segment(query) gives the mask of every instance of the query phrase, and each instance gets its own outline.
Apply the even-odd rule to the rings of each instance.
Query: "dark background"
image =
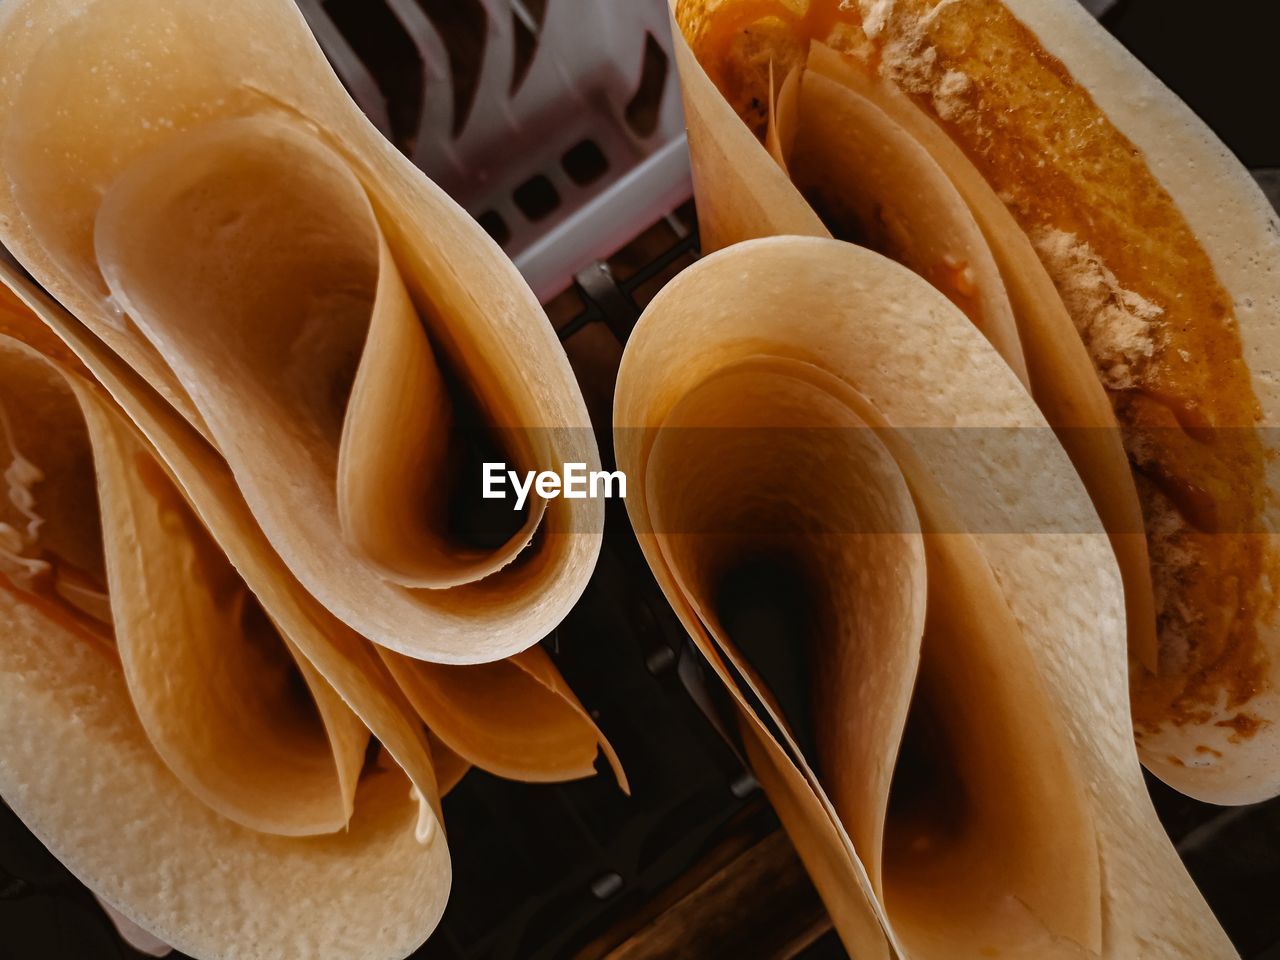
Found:
[[[1102,17],[1102,22],[1150,69],[1187,102],[1249,167],[1280,167],[1280,81],[1276,70],[1280,47],[1280,4],[1267,0],[1120,0]]]

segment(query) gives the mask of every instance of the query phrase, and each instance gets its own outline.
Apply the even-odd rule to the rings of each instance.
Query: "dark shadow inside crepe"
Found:
[[[792,554],[780,551],[756,553],[739,558],[721,574],[714,588],[713,601],[716,617],[730,640],[765,683],[805,758],[812,762],[816,753],[808,679],[812,668],[809,643],[820,602],[811,579],[802,572],[799,559]]]
[[[499,388],[473,382],[490,376],[463,356],[442,324],[445,307],[407,281],[362,182],[345,159],[304,121],[273,114],[215,122],[179,134],[129,167],[109,189],[95,223],[95,253],[114,297],[157,347],[197,406],[212,439],[227,459],[261,524],[287,559],[316,554],[327,535],[338,534],[386,578],[408,588],[445,589],[486,575],[511,560],[527,539],[536,500],[524,511],[480,497],[482,462],[504,460],[523,473],[534,456],[527,437],[494,438],[491,424],[513,419]],[[325,504],[324,517],[299,507]]]
[[[814,726],[814,671],[824,668],[811,654],[814,638],[822,635],[832,602],[821,575],[806,569],[801,556],[779,544],[770,550],[733,557],[715,580],[713,609],[720,628],[763,685],[764,694],[780,713],[805,760],[825,783],[830,777],[818,752]],[[949,718],[926,682],[920,681],[914,691],[902,742],[897,755],[887,818],[884,853],[886,861],[901,857],[920,859],[936,852],[939,846],[963,836],[972,825],[971,802],[949,731]],[[922,676],[929,676],[929,645],[922,649]]]
[[[255,595],[245,587],[241,598],[231,601],[241,603],[240,624],[247,642],[255,649],[262,661],[280,674],[280,684],[284,699],[289,703],[291,710],[306,718],[307,722],[318,724],[322,721],[314,696],[294,658],[289,653],[278,630]]]
[[[877,245],[873,239],[873,231],[867,228],[849,208],[839,200],[835,193],[818,186],[809,186],[802,191],[805,199],[834,238],[883,253],[883,244]]]
[[[969,538],[936,535],[926,540],[930,577],[929,604],[917,678],[889,793],[882,849],[884,900],[908,947],[921,956],[976,957],[1000,955],[1078,957],[1085,946],[1096,947],[1100,936],[1098,860],[1092,818],[1075,761],[1013,616],[1004,605],[979,551]]]
[[[503,486],[508,495],[501,499],[484,499],[484,464],[499,463],[523,475],[527,469],[518,452],[518,438],[508,436],[496,427],[437,351],[442,372],[452,404],[452,425],[448,451],[445,531],[461,550],[486,552],[499,549],[518,535],[528,522],[530,511],[529,501],[519,510],[513,509],[514,497],[508,484]]]
[[[950,735],[949,718],[922,678],[914,691],[902,742],[896,761],[886,821],[885,861],[925,858],[936,851],[937,847],[956,840],[963,835],[972,818],[971,799],[957,760],[956,747]],[[928,668],[929,645],[926,639],[922,654],[922,672]]]
[[[816,747],[813,711],[813,671],[823,666],[813,662],[810,648],[823,623],[822,610],[830,605],[821,580],[803,571],[796,555],[779,550],[736,558],[715,581],[714,610],[721,629],[764,686],[765,695],[778,710],[805,758],[823,781],[829,778]],[[974,826],[973,801],[963,775],[951,731],[951,717],[931,686],[938,683],[926,643],[921,654],[921,676],[914,691],[903,737],[896,759],[887,817],[884,854],[886,862],[902,859],[922,863],[948,844],[961,839]]]
[[[1007,733],[1023,721],[1000,693],[991,704],[952,668],[964,649],[940,656],[940,645],[953,639],[944,635],[931,643],[926,635],[903,738],[889,759],[894,769],[880,849],[858,848],[859,856],[883,878],[885,903],[910,948],[924,957],[978,958],[1026,944],[1043,950],[1042,957],[1074,957],[1093,927],[1088,918],[1094,881],[1089,880],[1090,838],[1079,823],[1080,809],[1071,796],[1078,784],[1046,781],[1044,772],[1053,765],[1032,758],[1028,735]],[[840,790],[842,756],[818,749],[822,740],[831,741],[830,717],[817,716],[820,674],[834,665],[812,655],[823,634],[823,609],[830,604],[829,586],[820,577],[802,573],[789,558],[775,554],[743,559],[720,577],[715,595],[718,622],[794,738],[851,832],[856,835],[854,816]],[[1032,711],[1025,719],[1031,731],[1042,725],[1041,704],[1030,704]],[[976,657],[978,670],[989,673],[995,665]],[[1052,776],[1070,778],[1063,762]],[[1047,753],[1059,745],[1040,740]],[[1021,782],[1029,765],[1031,783]]]

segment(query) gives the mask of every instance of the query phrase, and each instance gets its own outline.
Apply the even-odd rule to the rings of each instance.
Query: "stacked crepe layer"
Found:
[[[838,3],[827,0],[712,1],[674,4],[700,214],[708,248],[779,233],[840,237],[872,248],[920,274],[967,315],[1025,384],[1073,462],[1110,537],[1125,585],[1135,724],[1145,765],[1177,789],[1213,803],[1252,803],[1280,792],[1280,664],[1272,583],[1278,568],[1271,428],[1280,418],[1268,359],[1280,290],[1274,265],[1280,252],[1272,208],[1249,176],[1197,118],[1073,3],[971,0]]]
[[[855,957],[1235,957],[1151,812],[1138,760],[1182,791],[1222,803],[1249,803],[1279,789],[1271,463],[1265,430],[1275,413],[1269,321],[1280,307],[1280,242],[1266,199],[1203,126],[1071,2],[692,0],[672,4],[704,250],[723,250],[676,279],[650,307],[627,348],[614,415],[619,461],[632,480],[628,506],[660,583],[735,699],[745,746]]]
[[[780,237],[742,243],[707,258],[675,279],[646,310],[624,357],[614,415],[619,464],[631,479],[628,507],[650,564],[682,621],[731,693],[752,766],[786,825],[852,956],[950,960],[989,957],[1235,957],[1150,808],[1127,714],[1124,590],[1111,548],[1074,468],[1015,374],[961,311],[916,275],[872,252],[827,238]],[[799,658],[804,709],[785,705],[779,665]],[[1011,513],[1020,518],[1017,533],[1000,524]]]
[[[0,239],[26,270],[0,264],[7,290],[0,304],[0,455],[7,483],[0,504],[1,795],[43,841],[102,898],[144,928],[196,957],[403,957],[428,937],[445,907],[451,870],[439,799],[472,764],[504,777],[550,782],[592,775],[600,750],[618,767],[596,726],[536,642],[551,631],[583,591],[599,548],[602,504],[588,501],[541,502],[477,530],[457,502],[470,481],[467,442],[497,451],[519,469],[558,470],[564,462],[599,463],[583,402],[540,306],[486,234],[376,133],[345,95],[292,3],[106,0],[8,4],[1,13]]]

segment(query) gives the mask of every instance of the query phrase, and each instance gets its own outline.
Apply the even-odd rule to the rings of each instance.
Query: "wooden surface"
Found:
[[[643,915],[629,918],[623,939],[610,945],[606,937],[578,955],[577,960],[704,960],[709,957],[758,957],[785,960],[797,957],[831,929],[831,924],[786,835],[775,831],[743,849],[717,851],[689,872],[677,886],[655,901]]]

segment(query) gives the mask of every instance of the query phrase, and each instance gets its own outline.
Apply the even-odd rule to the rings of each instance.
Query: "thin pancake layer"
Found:
[[[919,461],[908,476],[923,476],[929,484],[912,486],[917,504],[951,503],[959,519],[928,511],[940,530],[1024,531],[976,534],[970,540],[981,553],[1012,617],[1026,660],[995,654],[1003,675],[979,708],[978,721],[1029,695],[1011,692],[1024,682],[1039,690],[1046,723],[1021,744],[1007,740],[986,759],[971,753],[959,764],[981,783],[997,765],[1028,750],[1062,749],[1081,766],[1064,781],[1076,784],[1096,832],[1101,894],[1097,904],[1103,956],[1234,957],[1234,952],[1203,904],[1150,808],[1133,745],[1126,698],[1122,592],[1108,543],[1069,461],[1014,376],[955,307],[921,280],[874,254],[825,239],[780,238],[744,244],[709,258],[676,279],[653,303],[628,346],[615,413],[620,463],[642,470],[657,431],[677,403],[717,370],[762,354],[806,365],[856,391]],[[835,885],[841,856],[853,856],[870,868],[867,851],[850,852],[824,819],[821,798],[810,804],[794,776],[817,786],[781,729],[769,727],[769,701],[739,687],[746,674],[719,669],[752,727],[746,742],[775,768],[784,756],[797,768],[770,771],[771,783],[792,783],[779,797],[851,950],[866,946],[868,914],[895,930],[894,910],[911,913],[910,880],[880,906],[863,886],[866,911],[849,906],[852,888]],[[1055,823],[1071,810],[1051,807],[1061,796],[1061,768],[1046,758],[1040,787],[1022,794],[1026,819],[1011,834],[1009,870],[1027,850],[1019,841],[1037,828],[1036,811]],[[966,605],[982,594],[961,578],[948,594],[959,606],[938,608],[954,626],[979,615],[994,630],[990,603]],[[657,574],[697,639],[701,628],[650,537],[641,536]],[[1011,941],[1039,957],[1047,947],[1008,915],[978,929],[1012,934]],[[996,650],[997,631],[967,654],[941,672],[952,677]],[[652,506],[633,495],[627,505],[641,534],[653,529]],[[963,891],[983,898],[973,863],[956,875]],[[1044,901],[1052,912],[1076,901],[1050,891]],[[942,708],[955,700],[940,687],[930,698]],[[900,917],[899,946],[908,943],[911,920]],[[988,822],[1010,827],[1019,820],[1007,811]],[[941,921],[936,915],[915,929],[926,933]],[[955,574],[974,571],[973,562],[958,562]],[[1087,950],[1091,938],[1077,932],[1074,942]],[[943,632],[938,641],[958,644],[957,634]],[[1071,937],[1053,943],[1071,955]],[[916,940],[915,950],[938,949]]]
[[[107,580],[116,647],[138,717],[163,760],[186,787],[216,811],[245,826],[270,834],[303,836],[336,832],[348,823],[370,733],[309,663],[282,637],[167,475],[117,412],[87,388],[76,389],[92,437],[100,503],[103,512]]]
[[[1276,699],[1272,583],[1275,567],[1265,434],[1256,431],[1260,402],[1268,410],[1269,333],[1278,293],[1271,275],[1278,248],[1263,197],[1202,124],[1074,4],[961,0],[937,5],[921,0],[891,4],[721,1],[680,3],[679,22],[734,111],[763,137],[768,75],[810,62],[810,40],[825,43],[906,102],[942,137],[914,128],[938,158],[948,147],[957,157],[949,172],[971,167],[1003,203],[1044,264],[1118,416],[1141,501],[1150,550],[1160,642],[1158,662],[1146,629],[1153,597],[1134,591],[1144,550],[1114,482],[1110,445],[1089,440],[1091,432],[1113,432],[1104,422],[1078,417],[1095,405],[1059,408],[1053,398],[1084,376],[1061,337],[1030,345],[1020,322],[1035,394],[1054,424],[1070,427],[1062,436],[1116,539],[1129,593],[1135,656],[1154,671],[1133,670],[1134,711],[1145,762],[1168,781],[1202,798],[1239,803],[1274,793]],[[1047,393],[1037,352],[1070,361]],[[1008,283],[1026,272],[1004,271]],[[1214,200],[1201,196],[1211,180]],[[1045,302],[1043,288],[1026,291]]]
[[[67,599],[0,580],[0,614],[4,627],[6,748],[0,782],[6,801],[85,883],[139,924],[194,955],[219,956],[248,929],[256,955],[401,956],[424,938],[442,909],[449,879],[448,852],[431,806],[436,787],[425,739],[409,725],[396,689],[372,674],[341,669],[343,627],[334,621],[325,635],[323,611],[298,616],[279,560],[236,535],[234,499],[215,501],[220,466],[213,457],[202,465],[207,513],[199,518],[145,446],[92,384],[15,341],[3,338],[7,385],[21,384],[14,369],[45,371],[61,392],[32,394],[46,415],[57,408],[48,398],[63,395],[75,417],[49,433],[65,449],[81,438],[107,510],[104,514],[110,645]],[[365,916],[407,887],[413,913],[364,931],[349,916],[327,919],[298,894],[289,870],[311,871],[305,886],[339,905],[350,896],[346,868],[361,870],[366,879],[350,908]],[[201,524],[209,519],[224,534],[287,641],[259,619],[229,622],[223,614],[255,603]],[[398,770],[360,778],[368,722],[415,775],[416,791]],[[57,577],[68,553],[63,537],[37,543]],[[93,486],[69,516],[97,518]],[[35,503],[59,518],[59,500],[41,500]],[[244,900],[235,911],[224,910],[229,895]]]
[[[229,559],[261,601],[263,611],[280,629],[330,728],[330,709],[352,711],[382,745],[379,762],[365,768],[355,806],[359,819],[366,785],[377,772],[398,778],[397,767],[410,774],[402,796],[418,812],[409,829],[428,850],[438,878],[429,907],[395,919],[393,926],[412,929],[403,936],[424,939],[437,922],[449,884],[449,867],[443,832],[439,826],[439,795],[449,791],[470,765],[423,725],[410,702],[371,645],[329,614],[281,565],[238,492],[228,468],[212,449],[128,368],[47,297],[0,264],[0,275],[76,353],[75,370],[51,371],[56,381],[65,376],[86,408],[101,422],[101,439],[106,448],[138,452],[142,443],[91,380],[91,376],[121,399],[124,410],[162,457],[172,475],[155,470],[116,485],[111,495],[126,501],[112,513],[124,521],[132,510],[134,523],[121,528],[122,536],[146,530],[153,510],[164,528],[188,535],[195,526],[213,531],[226,559],[208,542],[190,555],[194,566],[176,555],[148,548],[125,552],[148,576],[139,586],[169,585],[181,595],[193,588],[187,577],[208,569],[221,571]],[[507,663],[480,667],[466,694],[432,717],[446,727],[482,737],[489,731],[516,732],[516,751],[544,736],[543,749],[522,754],[506,774],[532,780],[563,779],[593,773],[592,761],[602,747],[617,770],[616,758],[550,661],[537,650],[519,658],[520,668]],[[148,929],[173,929],[154,925],[173,898],[205,897],[213,885],[191,887],[187,875],[177,870],[171,900],[133,900],[127,870],[97,890]],[[205,709],[182,713],[172,691],[152,673],[133,671],[134,698],[167,709],[167,729],[198,731],[213,719]],[[236,788],[235,769],[251,758],[234,757],[235,763],[184,769],[180,764],[190,753],[174,758],[152,729],[152,742],[174,769],[197,777],[191,796],[211,801],[204,786],[224,794]],[[81,876],[99,876],[98,850],[84,852],[76,835],[46,841]],[[236,933],[215,922],[208,931],[187,931],[169,939],[178,944],[203,936],[202,955],[219,956],[239,943]],[[218,655],[202,666],[202,678],[217,687],[235,672],[236,660]],[[26,342],[49,344],[31,313],[15,314],[9,328]],[[164,657],[165,635],[155,630],[146,636],[148,662],[185,663],[182,650]],[[529,678],[519,702],[506,701],[510,683],[488,683],[490,671],[513,671]],[[393,858],[364,870],[364,882],[377,884],[400,869]],[[279,912],[270,941],[298,935],[286,927],[298,920],[297,913]],[[400,956],[397,939],[371,935],[373,955]],[[271,671],[241,676],[251,685],[270,690],[275,676]],[[270,896],[254,889],[245,894],[263,900],[261,923],[272,924]],[[287,723],[279,730],[262,731],[260,749],[288,733]],[[55,777],[77,776],[75,763],[52,763]],[[168,796],[156,793],[154,817],[166,817]],[[225,605],[210,606],[212,623],[225,623]],[[59,608],[43,602],[38,609],[63,621]],[[265,720],[287,721],[287,712],[268,711]],[[239,889],[235,881],[224,880],[223,895]],[[387,922],[377,911],[365,911],[372,921]],[[166,591],[153,589],[149,595],[152,605]],[[232,589],[226,598],[234,609],[237,593]],[[148,626],[148,618],[133,616],[130,621]],[[158,560],[171,555],[173,570]],[[185,497],[175,499],[174,479]],[[155,622],[170,623],[173,618],[162,614]],[[270,783],[250,784],[262,793]],[[364,750],[357,749],[355,775]],[[196,649],[197,663],[208,649]],[[306,809],[295,801],[295,813]],[[263,805],[248,804],[257,813]]]
[[[210,957],[277,958],[281,956],[380,960],[407,955],[419,944],[443,909],[450,871],[443,841],[423,848],[413,837],[418,805],[410,801],[408,780],[391,771],[365,781],[349,830],[304,841],[257,833],[219,816],[183,788],[161,761],[134,716],[119,665],[111,656],[56,619],[0,589],[0,716],[7,746],[0,760],[0,790],[22,820],[76,875],[134,921],[187,954]]]
[[[389,651],[379,651],[390,672],[432,734],[467,763],[499,776],[530,782],[558,782],[596,775],[596,758],[603,752],[624,791],[629,787],[616,754],[542,648],[535,648],[498,663],[462,666],[444,665],[414,660]]]
[[[555,470],[566,462],[598,463],[587,415],[567,362],[535,298],[484,231],[375,132],[342,90],[293,3],[240,1],[215,11],[192,0],[64,0],[6,6],[0,21],[5,83],[0,98],[0,147],[7,176],[0,188],[4,243],[36,278],[210,440],[227,460],[273,547],[314,595],[356,631],[403,654],[451,663],[489,662],[528,648],[553,628],[583,590],[598,548],[603,505],[595,500],[541,503],[500,530],[473,531],[467,509],[478,484],[463,437],[457,450],[445,442],[464,423],[519,468]]]

